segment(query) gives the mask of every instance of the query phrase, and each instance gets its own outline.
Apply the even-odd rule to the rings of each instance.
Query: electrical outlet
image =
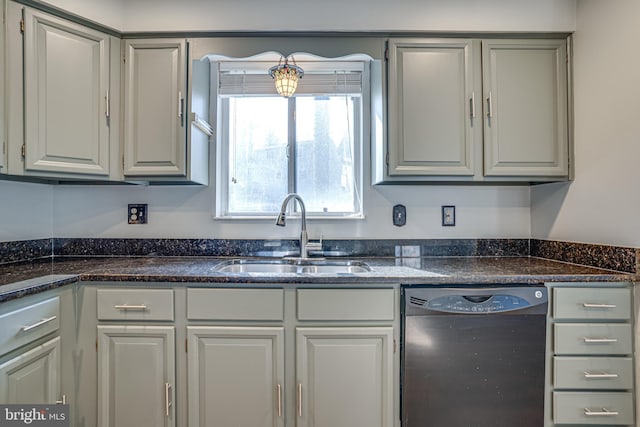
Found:
[[[128,224],[146,224],[147,222],[148,207],[147,204],[128,204]]]
[[[442,206],[442,226],[455,226],[455,206]]]

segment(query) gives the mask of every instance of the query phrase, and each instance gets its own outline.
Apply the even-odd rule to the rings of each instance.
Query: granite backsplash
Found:
[[[531,239],[404,239],[400,240],[372,239],[354,240],[323,240],[323,256],[376,257],[501,257],[531,256],[636,274],[639,268],[640,249],[613,246]],[[10,242],[0,242],[0,264],[33,260],[55,256],[73,257],[154,256],[269,256],[278,257],[298,254],[298,240],[192,239],[129,239],[53,238]]]

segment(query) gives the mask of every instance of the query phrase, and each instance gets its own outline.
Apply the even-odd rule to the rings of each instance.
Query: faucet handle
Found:
[[[322,252],[323,246],[323,235],[321,234],[320,240],[316,242],[309,241],[306,246],[308,251]]]

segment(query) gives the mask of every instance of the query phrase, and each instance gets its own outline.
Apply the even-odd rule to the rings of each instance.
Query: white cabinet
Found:
[[[632,317],[632,290],[625,284],[553,284],[552,338],[549,365],[552,371],[550,404],[548,408],[550,425],[556,426],[569,425],[618,425],[629,426],[634,425],[634,376]]]
[[[301,327],[296,330],[296,369],[298,389],[297,404],[297,426],[334,427],[389,427],[393,425],[393,327]]]
[[[176,425],[174,404],[175,392],[175,328],[173,324],[157,324],[158,321],[173,322],[173,289],[143,289],[101,288],[96,291],[97,343],[98,392],[97,397],[97,425],[101,427],[156,427],[160,426],[171,427]]]
[[[0,376],[0,403],[54,403],[62,399],[61,390],[61,367],[60,296],[48,297],[39,295],[22,301],[18,300],[0,307]]]
[[[279,426],[288,425],[326,427],[392,427],[397,418],[398,365],[394,345],[394,326],[397,318],[395,289],[327,289],[215,289],[191,288],[187,290],[188,382],[188,408],[189,426],[233,425],[238,427]]]
[[[58,178],[103,180],[116,178],[119,170],[112,157],[119,148],[117,125],[119,72],[111,58],[119,56],[119,42],[112,36],[31,8],[7,2],[7,45],[8,151],[8,174]]]
[[[189,95],[190,90],[204,91],[208,100],[209,60],[189,62],[189,45],[186,39],[142,39],[124,41],[124,173],[128,179],[141,179],[155,181],[190,181],[202,184],[208,184],[208,137],[191,123],[198,118],[208,121],[208,104],[198,104],[197,112],[192,110],[190,101],[198,94]]]
[[[122,325],[98,325],[98,426],[103,427],[169,427],[175,425],[173,402],[174,398],[175,370],[174,326]]]
[[[0,402],[9,404],[18,403],[41,404],[54,403],[59,399],[60,393],[60,338],[56,337],[5,362],[0,364]]]
[[[484,136],[484,175],[491,176],[569,177],[569,160],[567,106],[567,53],[565,40],[486,40],[482,42],[483,62],[483,99],[485,103]]]
[[[473,120],[470,100],[474,100],[474,54],[477,49],[477,43],[469,39],[450,40],[410,40],[390,40],[388,117],[389,159],[388,173],[392,176],[423,175],[427,176],[450,175],[473,176],[476,168],[474,141],[482,137],[473,129],[482,127],[482,119]]]
[[[284,426],[284,327],[190,326],[187,333],[189,345],[188,364],[189,426],[280,427]]]
[[[568,59],[565,39],[530,40],[416,39],[397,38],[388,40],[388,131],[385,160],[377,155],[374,165],[374,182],[482,181],[487,182],[556,181],[569,179],[568,80]]]

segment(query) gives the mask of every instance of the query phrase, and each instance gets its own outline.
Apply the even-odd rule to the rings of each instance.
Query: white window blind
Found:
[[[297,65],[303,68],[304,76],[299,80],[296,94],[303,95],[352,94],[361,94],[365,62],[323,62],[321,65],[317,63],[298,63]],[[219,62],[219,71],[218,96],[257,95],[277,95],[273,79],[268,72],[273,63],[260,62],[260,66],[256,66],[256,63],[234,62]]]

